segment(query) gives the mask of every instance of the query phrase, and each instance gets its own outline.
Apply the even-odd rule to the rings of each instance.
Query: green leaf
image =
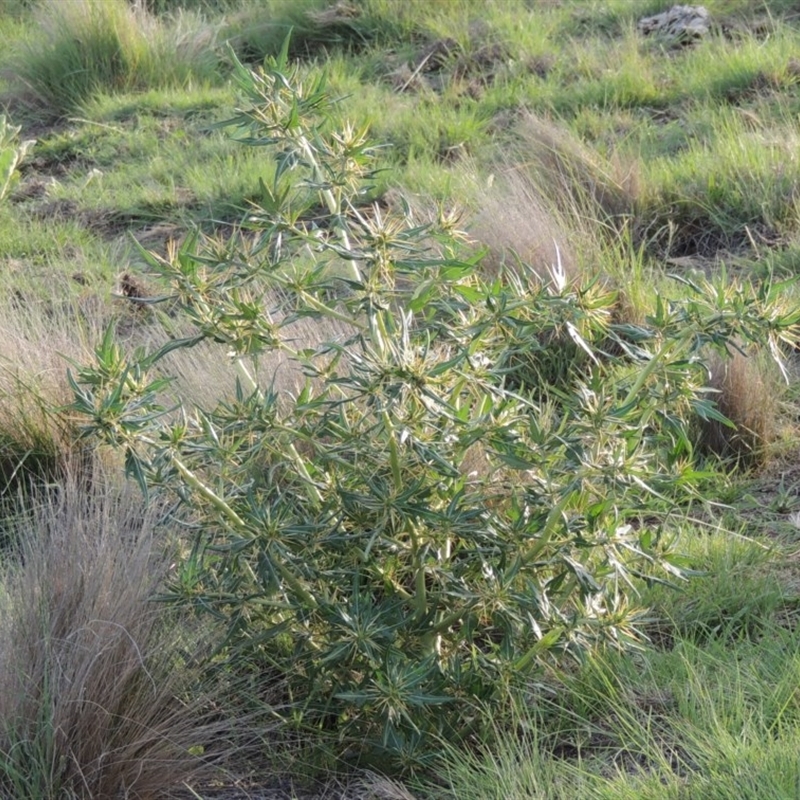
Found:
[[[469,286],[461,285],[453,286],[453,290],[471,304],[475,304],[481,302],[485,297],[484,292],[479,289]]]
[[[563,630],[555,628],[543,635],[539,641],[514,662],[514,670],[518,672],[522,672],[526,670],[532,661],[538,656],[551,649],[560,641],[563,636]]]
[[[503,463],[515,469],[522,470],[527,470],[532,469],[536,465],[535,461],[521,457],[511,452],[494,450],[491,454]]]
[[[290,43],[294,28],[290,27],[282,43],[280,51],[274,62],[274,66],[275,70],[281,72],[285,71],[289,63],[289,53]]]
[[[736,429],[736,424],[721,412],[712,400],[704,399],[693,399],[691,402],[693,410],[702,419],[706,421],[715,421],[731,429]]]
[[[125,469],[126,475],[133,478],[138,485],[142,493],[146,506],[149,497],[147,480],[145,471],[140,457],[131,448],[127,448],[125,455]]]
[[[194,336],[171,340],[142,360],[141,365],[144,370],[149,369],[168,354],[179,349],[191,348],[206,339],[206,334],[202,333]],[[163,386],[168,384],[161,384]]]

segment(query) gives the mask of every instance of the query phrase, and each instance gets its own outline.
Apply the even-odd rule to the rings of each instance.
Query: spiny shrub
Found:
[[[192,533],[170,592],[174,600],[228,620],[228,634],[220,648],[233,669],[244,669],[285,687],[284,704],[274,710],[287,725],[338,743],[340,754],[387,769],[418,767],[434,755],[439,740],[491,735],[481,709],[501,709],[517,682],[529,680],[549,659],[581,654],[603,639],[622,647],[636,638],[637,612],[630,596],[634,577],[681,571],[660,526],[640,521],[657,518],[694,485],[687,428],[694,414],[717,415],[704,389],[703,353],[735,339],[778,346],[796,340],[800,310],[780,307],[780,286],[723,292],[711,284],[692,284],[688,301],[658,300],[653,318],[638,326],[612,323],[613,296],[591,281],[571,286],[557,267],[546,285],[523,262],[484,278],[479,258],[464,258],[456,218],[443,212],[437,224],[423,225],[365,202],[376,153],[360,128],[330,129],[324,77],[302,79],[287,61],[288,42],[282,54],[254,72],[236,64],[235,76],[249,103],[229,122],[242,142],[272,153],[277,168],[239,236],[222,243],[192,238],[163,257],[142,252],[197,333],[149,352],[124,353],[108,334],[97,351],[97,361],[73,374],[74,409],[85,418],[85,433],[124,451],[128,471],[148,494],[169,493],[179,500]],[[163,355],[205,340],[220,343],[221,357],[235,360],[241,376],[229,398],[211,410],[184,406],[180,416],[158,403],[169,382],[157,372]],[[308,379],[301,391],[279,394],[259,371],[262,356],[278,350],[303,367]],[[345,331],[312,347],[294,345],[293,326],[307,318],[337,320]]]
[[[19,167],[28,152],[35,142],[34,140],[19,141],[20,127],[11,126],[4,114],[0,116],[0,202],[13,190],[19,179]]]

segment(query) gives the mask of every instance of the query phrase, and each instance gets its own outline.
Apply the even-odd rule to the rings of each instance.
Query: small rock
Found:
[[[358,8],[345,2],[338,2],[328,8],[320,10],[307,12],[306,17],[320,27],[333,26],[341,24],[346,24],[359,17],[361,13]]]
[[[693,42],[709,34],[711,24],[710,15],[706,8],[702,6],[677,5],[662,13],[641,19],[637,26],[640,33],[646,36],[654,35],[672,42],[684,44]]]

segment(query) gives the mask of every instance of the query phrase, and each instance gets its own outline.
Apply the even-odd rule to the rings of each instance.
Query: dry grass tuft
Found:
[[[67,364],[65,356],[83,363],[88,359],[92,342],[99,340],[102,318],[90,323],[80,321],[76,310],[55,311],[51,308],[7,302],[0,304],[0,498],[7,500],[33,482],[57,479],[70,463],[74,466],[80,454],[75,431],[67,415],[57,410],[72,399],[66,376]]]
[[[554,122],[526,113],[517,127],[519,156],[529,171],[536,186],[562,213],[571,217],[585,218],[585,224],[611,225],[616,228],[620,220],[624,221],[632,215],[639,192],[639,179],[635,164],[623,164],[614,158],[608,159],[580,141],[569,129]]]
[[[101,340],[103,330],[109,320],[109,310],[97,307],[81,309],[78,303],[56,307],[49,304],[15,303],[13,299],[0,303],[0,398],[10,385],[5,382],[20,379],[37,387],[55,405],[65,402],[71,395],[66,378],[67,358],[81,362],[90,357],[94,345]]]
[[[517,167],[507,166],[483,196],[481,207],[471,226],[471,234],[489,250],[483,264],[491,272],[495,272],[510,258],[517,256],[524,262],[530,264],[544,280],[551,266],[560,260],[569,279],[574,279],[579,272],[577,254],[567,227],[554,207],[544,199],[528,176]]]
[[[709,452],[724,458],[731,458],[751,466],[761,465],[767,460],[769,445],[775,441],[777,434],[778,405],[781,393],[779,383],[780,377],[773,362],[762,355],[747,356],[735,351],[729,359],[716,358],[712,363],[708,385],[716,392],[713,397],[721,412],[736,425],[735,429],[714,421],[702,421],[700,428],[700,446]]]
[[[181,652],[194,646],[182,622],[151,601],[169,570],[169,562],[156,538],[153,514],[142,513],[140,498],[104,485],[87,490],[73,478],[43,499],[16,532],[17,544],[0,577],[0,795],[18,798],[151,798],[169,796],[170,791],[208,771],[210,765],[199,754],[209,753],[235,722],[212,722],[207,699],[196,690],[196,672]]]
[[[516,127],[517,143],[503,154],[495,181],[482,195],[481,205],[471,228],[472,235],[489,249],[486,266],[495,271],[514,254],[534,268],[545,282],[553,265],[560,263],[569,281],[578,281],[586,265],[593,271],[606,260],[607,251],[618,244],[632,214],[638,193],[638,182],[635,170],[604,158],[578,140],[569,130],[550,121],[526,113]]]

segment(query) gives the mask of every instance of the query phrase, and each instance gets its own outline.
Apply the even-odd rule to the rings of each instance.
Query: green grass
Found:
[[[185,224],[213,220],[239,221],[247,210],[247,200],[258,198],[258,176],[269,182],[271,175],[260,166],[253,151],[233,145],[223,133],[209,129],[210,121],[199,118],[176,124],[175,117],[135,116],[117,123],[78,122],[76,127],[41,143],[38,151],[47,171],[69,162],[68,176],[54,184],[48,194],[51,202],[75,204],[102,227],[104,215],[110,238],[127,226],[181,221]]]
[[[779,628],[770,630],[768,644],[715,642],[700,648],[690,642],[678,642],[675,651],[666,656],[651,655],[625,662],[613,657],[592,661],[558,688],[559,696],[520,713],[516,729],[488,754],[451,751],[442,770],[446,788],[434,790],[433,796],[467,799],[577,798],[613,800],[666,797],[681,800],[698,797],[762,800],[794,798],[800,785],[800,768],[796,755],[799,739],[796,691],[800,646],[797,635]],[[554,735],[553,714],[560,716],[561,731]]]
[[[123,0],[7,1],[0,11],[0,104],[24,137],[38,140],[21,167],[19,186],[0,206],[0,492],[16,498],[21,479],[59,480],[77,435],[60,409],[68,397],[62,354],[83,361],[109,322],[133,342],[164,339],[162,323],[118,297],[121,274],[132,273],[156,295],[160,287],[142,271],[131,237],[160,252],[195,226],[226,236],[260,196],[258,179],[273,175],[256,150],[237,145],[214,126],[237,106],[224,42],[252,64],[277,51],[293,25],[292,51],[308,76],[326,68],[333,91],[343,97],[335,115],[371,125],[375,138],[388,143],[373,194],[395,208],[402,192],[422,218],[431,217],[437,202],[463,210],[462,226],[488,251],[487,270],[521,256],[544,277],[559,256],[571,278],[594,274],[618,294],[618,321],[641,322],[654,311],[655,288],[677,298],[686,292],[667,272],[692,276],[719,271],[758,282],[773,274],[800,276],[800,175],[796,122],[800,107],[800,34],[794,0],[709,0],[704,4],[722,27],[696,46],[672,51],[635,33],[636,19],[664,9],[664,3],[621,0],[484,0],[363,0],[351,4],[360,14],[326,13],[323,0],[151,0],[137,13]],[[450,748],[437,776],[392,789],[398,797],[504,798],[712,798],[792,799],[800,793],[798,667],[796,523],[797,383],[785,390],[771,373],[725,390],[754,404],[767,426],[756,430],[758,457],[739,466],[767,474],[725,474],[731,465],[701,454],[696,466],[710,470],[702,498],[730,508],[706,507],[699,527],[681,509],[665,526],[664,536],[676,536],[700,575],[675,588],[642,586],[641,605],[651,608],[641,628],[653,641],[636,654],[601,653],[584,664],[554,670],[539,687],[524,687],[515,713],[497,720],[497,745]],[[172,357],[178,397],[208,403],[225,393],[235,377],[232,366],[202,348]],[[435,41],[453,39],[440,61],[421,64]],[[800,302],[797,288],[787,288],[787,303]],[[303,329],[310,348],[318,331]]]
[[[800,779],[796,750],[800,737],[800,707],[797,696],[800,644],[796,623],[799,598],[796,584],[786,584],[782,549],[767,550],[757,542],[689,529],[685,541],[690,561],[705,574],[688,582],[679,593],[661,587],[642,596],[656,618],[671,620],[672,635],[632,656],[610,652],[554,676],[523,697],[514,719],[491,752],[448,749],[441,771],[444,787],[436,787],[431,796],[459,798],[608,798],[775,798],[795,798]]]
[[[677,155],[651,159],[644,166],[642,183],[646,187],[641,203],[641,216],[651,221],[653,236],[663,239],[665,230],[673,234],[672,247],[677,251],[706,254],[749,246],[751,239],[781,241],[798,233],[797,185],[800,172],[791,154],[796,148],[796,133],[788,121],[755,131],[748,119],[730,110],[704,107],[693,111],[687,123],[706,126],[706,136],[701,133],[685,145]]]
[[[142,9],[136,10],[121,0],[74,0],[68,3],[45,1],[35,7],[31,36],[20,37],[12,59],[12,68],[21,89],[46,115],[59,116],[79,110],[82,104],[100,89],[133,90],[154,86],[180,86],[211,77],[217,68],[217,58],[213,49],[214,31],[204,26],[201,19],[187,14],[176,17],[167,25]]]

